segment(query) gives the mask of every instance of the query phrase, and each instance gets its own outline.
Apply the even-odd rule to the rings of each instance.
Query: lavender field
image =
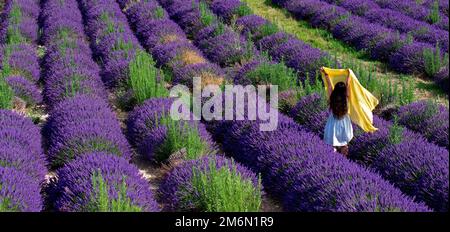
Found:
[[[0,0],[0,212],[392,212],[448,212],[449,176],[449,57],[449,4],[446,0],[124,0]],[[380,100],[374,112],[373,125],[379,129],[371,134],[356,126],[347,157],[336,152],[323,141],[325,124],[329,113],[325,91],[319,71],[323,67],[352,69],[361,84]],[[276,85],[278,92],[277,105],[258,95],[257,102],[277,114],[276,130],[261,131],[262,120],[251,120],[250,109],[238,120],[196,118],[194,99],[187,99],[180,107],[188,112],[189,119],[178,120],[171,117],[171,107],[178,102],[172,91],[177,84],[185,86],[183,94],[196,92],[195,77],[201,80],[201,90],[209,86],[242,85]],[[203,104],[210,96],[203,95],[200,100]],[[221,99],[215,107],[225,105]],[[244,107],[250,107],[250,102],[243,102]]]

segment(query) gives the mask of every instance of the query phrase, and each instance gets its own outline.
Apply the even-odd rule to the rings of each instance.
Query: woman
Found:
[[[349,111],[349,106],[350,90],[349,86],[350,74],[347,76],[346,83],[342,82],[337,82],[333,89],[330,78],[322,69],[320,70],[324,73],[327,84],[329,86],[328,91],[330,115],[329,116],[325,127],[324,138],[325,142],[333,146],[337,152],[341,153],[345,156],[348,156],[348,144],[353,137],[353,130],[351,120],[348,113]]]

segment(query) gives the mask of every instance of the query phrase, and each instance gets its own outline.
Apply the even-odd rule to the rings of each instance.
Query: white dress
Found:
[[[353,130],[351,120],[348,114],[339,119],[335,118],[331,110],[325,127],[324,138],[325,142],[330,145],[335,146],[345,146],[350,142],[353,137]]]

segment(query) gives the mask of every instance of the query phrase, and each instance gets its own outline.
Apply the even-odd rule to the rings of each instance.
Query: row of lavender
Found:
[[[257,47],[260,52],[268,55],[272,59],[271,64],[277,63],[283,66],[285,65],[296,72],[300,79],[304,82],[307,77],[312,81],[317,75],[317,71],[320,67],[325,66],[334,67],[339,65],[337,61],[332,59],[329,54],[306,44],[298,39],[293,35],[284,32],[262,17],[252,14],[250,9],[243,3],[237,0],[216,0],[207,3],[211,11],[218,16],[221,20],[232,28],[236,33],[240,33],[247,41],[247,43],[253,43]],[[239,67],[233,79],[235,83],[245,84],[251,81],[255,84],[255,79],[270,79],[266,77],[260,77],[252,78],[256,72],[258,76],[265,74],[257,71],[262,67],[277,68],[267,64],[267,62],[259,59],[255,59]],[[285,79],[291,71],[285,70],[278,76],[272,72],[271,75],[275,75],[269,82],[279,85],[281,91],[289,90],[282,95],[292,96],[293,86],[301,84],[299,83],[287,83],[287,88],[283,88],[284,83],[276,79]]]
[[[424,137],[409,130],[402,128],[397,125],[374,116],[374,124],[379,130],[373,133],[363,133],[359,129],[355,132],[355,136],[350,145],[350,158],[379,173],[405,193],[426,204],[437,211],[448,211],[448,150],[426,141]],[[399,109],[398,116],[399,123],[413,129],[417,129],[420,125],[430,140],[440,145],[448,148],[448,109],[443,107],[433,115],[426,117],[426,113],[422,103],[414,103]],[[323,130],[328,114],[326,103],[321,95],[313,94],[302,98],[292,110],[290,116],[316,134],[323,137]],[[439,120],[435,122],[428,121],[418,122],[413,119]]]
[[[42,183],[47,172],[45,156],[41,146],[41,139],[40,128],[34,124],[30,119],[9,110],[0,110],[0,207],[0,211],[28,211],[33,212],[40,211],[43,207],[43,201],[40,193]]]
[[[415,197],[420,201],[424,201],[437,210],[444,211],[448,210],[446,195],[448,192],[448,183],[445,182],[448,176],[445,166],[445,158],[448,153],[445,149],[441,149],[434,145],[428,144],[422,139],[408,131],[403,132],[403,139],[404,143],[410,145],[411,143],[418,142],[425,146],[423,153],[429,154],[427,162],[421,163],[416,163],[411,158],[418,158],[421,153],[411,149],[404,153],[398,155],[399,159],[395,164],[403,163],[400,168],[389,164],[395,163],[390,162],[384,163],[391,157],[381,155],[376,157],[378,163],[374,162],[366,162],[362,164],[369,166],[377,171],[382,173],[384,177],[397,185],[408,194]],[[312,132],[321,134],[328,114],[325,108],[325,104],[321,103],[319,95],[314,95],[303,98],[292,111],[290,115]],[[443,119],[428,126],[427,134],[431,136],[443,135],[431,140],[448,147],[448,138],[444,137],[448,130],[448,123],[445,118],[445,108],[441,108],[442,115],[433,118],[439,117]],[[249,16],[245,16],[236,20],[236,24],[258,36],[261,31],[257,28],[267,22],[263,20],[258,21],[256,17]],[[213,12],[219,12],[231,19],[233,14],[230,5],[225,5],[226,1],[216,1],[212,2]],[[414,175],[414,173],[421,170],[426,167],[432,169],[436,168],[432,175],[423,177],[423,182],[408,182],[410,175]],[[388,122],[382,122],[383,127],[377,133],[380,137],[375,136],[376,139],[370,142],[377,141],[377,144],[387,144],[388,132]],[[353,152],[361,158],[374,159],[368,150],[373,147],[369,145],[367,141],[363,142],[363,146],[358,146],[362,151]],[[405,176],[397,177],[391,173],[405,173]],[[371,136],[362,136],[362,140],[371,138]],[[380,154],[390,154],[393,152],[383,152]],[[404,167],[411,167],[410,171]],[[431,196],[428,192],[435,192]],[[409,190],[414,187],[416,190]],[[235,8],[239,5],[235,3]],[[438,187],[441,183],[443,187]],[[245,72],[246,68],[241,69]],[[381,150],[383,147],[377,147]],[[445,122],[442,124],[438,122]]]
[[[0,46],[0,54],[1,82],[5,81],[9,88],[2,88],[1,108],[13,108],[13,96],[20,98],[25,103],[22,105],[33,106],[38,104],[43,100],[38,85],[39,76],[40,76],[37,48],[38,28],[37,19],[39,15],[39,5],[37,0],[26,0],[24,1],[7,1],[5,7],[5,11],[9,10],[9,14],[5,13],[5,29],[7,30],[5,36],[5,44]]]
[[[443,29],[448,30],[448,2],[446,1],[433,0],[423,1],[428,3],[422,5],[413,0],[400,0],[396,1],[382,0],[372,0],[377,5],[370,4],[370,7],[388,9],[399,12],[412,18],[435,25]],[[437,8],[435,7],[436,2],[438,3]]]
[[[405,15],[398,11],[379,7],[375,0],[361,0],[357,1],[353,0],[346,0],[342,1],[332,0],[323,0],[329,3],[343,8],[349,11],[353,14],[357,15],[369,21],[369,22],[379,24],[392,29],[397,30],[402,33],[408,33],[414,37],[418,41],[429,43],[433,45],[437,43],[445,44],[448,39],[448,17],[443,15],[439,16],[442,18],[439,24],[436,25],[440,27],[433,26]]]
[[[179,24],[193,40],[194,44],[213,62],[219,64],[231,78],[233,82],[241,84],[247,84],[250,82],[242,76],[253,76],[252,80],[260,84],[271,82],[278,85],[280,90],[289,92],[293,88],[301,86],[299,81],[304,82],[308,78],[313,79],[316,75],[317,70],[322,66],[334,66],[336,62],[332,60],[330,55],[317,49],[315,49],[293,37],[282,33],[277,33],[277,28],[271,24],[264,33],[256,34],[246,38],[253,31],[249,30],[241,31],[235,31],[232,26],[227,26],[219,21],[219,19],[209,10],[206,2],[200,1],[195,1],[189,5],[188,3],[180,1],[174,1],[173,6],[169,6],[168,11],[171,17],[176,20]],[[288,39],[284,40],[282,46],[274,47],[270,47],[271,40],[260,46],[259,51],[251,39],[260,39],[268,37],[273,34],[277,37],[286,35]],[[197,8],[197,15],[192,15],[186,16],[183,14],[185,9],[193,8]],[[234,9],[237,5],[229,7],[225,6],[225,14],[231,14]],[[231,25],[231,16],[223,20]],[[242,27],[239,23],[245,24],[245,21],[235,23],[239,29]],[[162,1],[162,5],[173,4],[169,1]],[[249,21],[253,20],[250,16]],[[266,72],[270,69],[270,73]]]
[[[285,8],[297,17],[303,19],[308,20],[313,26],[327,29],[331,31],[335,37],[344,41],[352,45],[359,50],[366,50],[372,58],[388,62],[391,68],[397,71],[405,73],[425,73],[432,75],[437,72],[439,67],[435,69],[431,74],[426,69],[426,62],[424,53],[433,53],[440,56],[438,59],[443,59],[443,54],[438,54],[434,46],[426,43],[411,41],[409,37],[405,34],[398,33],[398,31],[387,28],[378,24],[370,23],[366,19],[353,15],[347,10],[341,7],[330,4],[324,1],[312,0],[291,1],[287,0],[273,1],[275,3]],[[448,42],[440,44],[443,51],[448,51]],[[448,38],[448,34],[442,38]]]
[[[100,70],[92,59],[92,53],[84,33],[84,27],[78,4],[75,0],[48,0],[42,2],[41,24],[43,33],[42,40],[47,49],[42,64],[46,71],[43,75],[46,100],[50,108],[49,117],[42,131],[45,140],[44,145],[51,168],[56,170],[56,177],[52,178],[47,189],[49,210],[63,211],[158,211],[158,206],[147,183],[139,173],[137,168],[129,163],[132,155],[130,147],[123,134],[116,116],[106,101],[106,92],[98,74]]]
[[[253,42],[260,51],[268,55],[281,65],[285,65],[294,70],[304,79],[307,74],[312,81],[320,66],[340,67],[336,59],[331,59],[330,55],[317,49],[313,48],[299,40],[294,35],[286,33],[281,30],[271,22],[257,15],[252,14],[251,9],[244,3],[237,0],[217,0],[207,2],[211,10],[224,22],[233,28],[248,40]],[[383,86],[383,82],[373,78],[368,70],[361,70],[351,62],[347,65],[355,66],[353,71],[360,73],[360,81],[364,81],[367,86],[372,86],[376,93],[380,98],[383,104],[395,100],[395,97],[391,97],[389,91],[382,87],[380,88],[373,86]],[[252,78],[255,73],[261,74],[259,71],[261,67],[268,66],[265,62],[251,62],[239,70],[240,74],[236,76],[235,81],[242,81],[244,76]],[[436,74],[436,83],[444,88],[448,82],[448,75],[447,68]],[[282,91],[286,83],[277,79],[287,79],[280,76],[271,78],[273,84],[277,84]],[[287,92],[284,97],[286,97],[291,101],[296,99],[289,99],[292,95]],[[286,84],[291,87],[296,84],[291,82]],[[278,70],[270,65],[269,69]],[[288,76],[289,72],[285,72],[284,76]],[[349,63],[343,60],[342,63]]]
[[[158,5],[156,1],[150,2],[131,3],[128,1],[118,1],[128,16],[129,20],[136,30],[139,37],[147,49],[152,52],[159,63],[172,70],[175,81],[182,80],[186,83],[190,83],[195,75],[202,77],[202,81],[208,80],[215,77],[224,72],[217,67],[211,70],[208,66],[212,66],[211,64],[205,65],[206,60],[197,49],[188,43],[186,36],[182,30],[168,18],[167,13]],[[253,58],[262,59],[253,48],[247,52],[242,50],[242,46],[232,46],[237,44],[251,46],[241,37],[229,28],[225,29],[222,34],[219,33],[214,36],[215,24],[210,27],[205,29],[209,36],[204,36],[203,40],[193,40],[205,53],[207,57],[226,68],[233,69],[235,65],[244,64]],[[179,208],[181,199],[178,195],[185,184],[181,185],[185,180],[190,178],[192,172],[190,170],[194,162],[190,162],[186,167],[178,168],[172,171],[170,175],[163,181],[160,192],[167,197],[167,203],[170,209]],[[149,101],[146,108],[143,107],[133,112],[129,118],[129,129],[132,133],[130,137],[135,139],[139,143],[140,137],[135,128],[143,127],[142,118],[148,117],[156,110],[153,102]],[[205,27],[198,22],[193,21],[183,25],[185,29],[193,38],[196,30],[191,27]],[[158,141],[158,130],[150,136],[150,141]],[[201,46],[202,43],[207,43],[214,47]],[[188,72],[179,72],[184,69],[193,70]],[[141,153],[148,154],[149,150],[141,151]],[[180,14],[180,18],[189,19],[189,17],[184,17]],[[164,108],[171,107],[168,103]],[[245,173],[243,167],[240,173]],[[197,67],[196,70],[189,67]]]
[[[173,74],[173,83],[181,83],[192,85],[192,78],[196,76],[201,78],[202,86],[209,84],[221,84],[225,78],[225,73],[220,67],[209,62],[201,52],[187,40],[186,35],[178,25],[168,18],[168,14],[156,1],[140,2],[118,1],[145,48],[155,56],[157,63]],[[228,210],[251,211],[259,210],[258,201],[261,196],[256,175],[243,166],[236,164],[221,155],[213,156],[206,155],[201,158],[185,162],[172,170],[163,180],[159,191],[168,210],[211,210],[200,204],[191,196],[202,198],[207,194],[203,191],[209,186],[200,187],[195,185],[193,167],[213,178],[213,173],[225,167],[239,174],[241,180],[229,187],[228,192],[238,193],[238,189],[250,182],[255,196],[250,199],[234,199],[235,203],[224,201],[224,205],[230,204],[235,206],[229,208],[213,207],[212,210]],[[154,118],[153,114],[161,115],[168,111],[173,100],[167,99],[154,99],[135,109],[128,117],[128,124],[129,138],[137,147],[139,152],[151,159],[161,161],[159,148],[168,137],[166,130],[168,125],[159,125],[155,123],[147,123]],[[244,52],[241,47],[233,51],[231,46],[220,51],[232,51],[225,53],[223,57],[215,56],[206,56],[217,60],[222,66],[229,66],[244,59]],[[215,147],[214,143],[201,123],[197,125],[200,138],[208,145],[207,150],[212,151]],[[207,196],[214,202],[220,201],[220,197]],[[232,33],[233,39],[230,44],[234,41],[240,41],[238,36]],[[213,166],[209,165],[212,156],[215,160]],[[188,153],[185,158],[191,159],[192,155]],[[188,194],[183,189],[189,189]],[[224,57],[230,55],[236,57]]]
[[[40,128],[29,119],[17,113],[1,109],[0,115],[0,211],[40,211],[43,207],[43,200],[40,194],[42,185],[47,172],[45,156],[41,146],[41,139]],[[1,46],[0,54],[1,81],[5,78],[7,83],[14,90],[14,95],[21,98],[31,105],[40,102],[41,96],[36,84],[39,78],[39,65],[36,51],[37,27],[37,19],[40,7],[36,1],[6,1],[4,6],[1,20],[2,34],[2,39],[5,44]],[[7,106],[2,104],[6,108],[11,108],[10,101]],[[3,95],[6,90],[1,89]]]
[[[223,141],[224,147],[234,158],[262,174],[263,182],[265,189],[282,199],[286,210],[321,211],[373,211],[376,207],[380,210],[427,210],[423,205],[412,203],[412,201],[379,177],[335,154],[317,137],[305,131],[289,118],[282,117],[279,129],[275,132],[259,132],[258,124],[250,121],[226,121],[218,123],[213,128],[218,141]],[[192,17],[182,17],[181,13],[178,17],[195,21],[199,19],[199,9],[191,4],[184,4],[184,14],[188,14]],[[364,180],[368,180],[364,188],[371,186],[368,192],[362,188],[347,189],[333,184],[340,181],[352,185]],[[324,193],[323,197],[313,198],[318,194],[302,192],[308,190],[300,187],[311,184],[318,184],[318,192]],[[371,195],[369,192],[375,193],[371,200],[363,198],[350,202],[350,195],[364,196]],[[343,193],[336,196],[342,196],[336,205],[329,202],[336,200],[334,193]],[[323,162],[338,167],[328,169],[322,166]],[[291,162],[297,159],[310,161],[308,165],[302,162],[296,163]],[[180,5],[171,7],[169,3],[166,9],[181,9]],[[324,185],[318,183],[324,181],[331,184],[326,186],[328,190],[323,189]],[[273,160],[266,160],[267,164],[260,162],[263,157]],[[297,175],[300,171],[306,170],[305,176]],[[392,198],[386,199],[386,192],[391,193]],[[331,170],[337,170],[337,172],[327,175]],[[347,182],[349,176],[353,177],[351,181]],[[317,151],[317,154],[311,154],[311,151]],[[263,165],[269,169],[263,171]],[[284,171],[293,171],[291,175]],[[285,148],[292,148],[288,153]],[[358,190],[365,192],[355,194]],[[377,201],[383,198],[382,203]],[[198,21],[196,25],[202,25]],[[295,140],[292,144],[288,142]],[[267,140],[277,140],[272,142]],[[309,151],[304,153],[304,149]],[[274,171],[269,170],[274,167]],[[325,176],[317,176],[323,174]]]
[[[221,210],[216,208],[206,208],[199,199],[205,198],[204,189],[194,185],[194,180],[197,174],[204,175],[209,179],[213,173],[226,171],[235,174],[235,182],[227,188],[232,192],[239,188],[239,182],[243,186],[251,186],[252,192],[251,199],[261,194],[258,189],[258,183],[256,175],[220,155],[213,155],[215,145],[203,125],[192,121],[175,121],[170,119],[169,112],[173,99],[162,96],[154,96],[154,98],[144,101],[129,114],[127,124],[128,136],[129,140],[143,158],[160,163],[174,162],[174,155],[182,161],[176,166],[164,180],[158,192],[166,210]],[[212,65],[196,50],[189,49],[193,46],[185,47],[178,46],[179,50],[168,50],[156,59],[158,63],[174,73],[176,69],[197,71],[203,73],[205,81],[219,83],[223,82],[223,76],[207,75],[208,71],[218,69]],[[88,25],[99,25],[102,19],[109,18],[111,28],[122,28],[122,32],[128,33],[127,38],[134,38],[127,28],[127,22],[121,14],[120,9],[115,1],[100,1],[94,2],[80,1],[85,13],[86,20]],[[161,45],[179,39],[183,39],[179,33],[165,39],[153,33],[154,37],[141,41],[148,50],[151,39],[158,39]],[[232,202],[226,201],[225,205],[242,203],[239,209],[231,208],[227,210],[236,210],[251,211],[258,210],[259,204],[250,205],[248,197],[244,197],[243,202]],[[154,8],[129,8],[127,12],[144,13],[148,16],[157,14]],[[117,32],[108,31],[108,27],[99,26],[97,32],[106,35]],[[125,66],[125,74],[127,78],[134,78],[130,68]],[[182,82],[183,75],[174,74],[174,82]],[[91,44],[95,51],[101,43]],[[103,63],[103,68],[108,70],[109,63]],[[94,15],[88,9],[98,9]],[[91,41],[95,41],[95,35],[90,35]],[[155,40],[152,47],[159,43]],[[114,37],[121,41],[120,36]],[[191,75],[185,74],[184,79]],[[186,39],[183,44],[189,44]],[[109,55],[106,53],[98,53],[102,55]],[[135,91],[132,86],[130,91]],[[256,198],[256,203],[261,201]],[[147,79],[153,76],[146,76]],[[217,198],[212,201],[219,201]],[[130,63],[134,62],[132,58]]]

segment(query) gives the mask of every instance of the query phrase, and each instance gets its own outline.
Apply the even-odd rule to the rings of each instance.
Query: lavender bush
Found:
[[[220,155],[211,155],[196,160],[188,161],[174,168],[164,179],[159,190],[161,197],[166,204],[167,210],[174,211],[199,211],[220,212],[241,211],[239,212],[254,211],[258,211],[261,199],[261,192],[256,175],[246,168]],[[216,185],[216,191],[224,191],[214,197],[208,191],[208,186],[201,185],[198,181],[204,184]]]
[[[0,186],[3,186],[0,190],[0,212],[37,212],[41,211],[43,206],[42,199],[39,186],[33,179],[22,172],[18,171],[13,168],[8,168],[0,167]]]
[[[159,211],[159,207],[154,198],[148,184],[139,173],[138,169],[132,165],[126,160],[109,154],[101,153],[90,153],[68,163],[65,167],[58,170],[56,174],[59,179],[51,181],[50,196],[57,211],[76,212],[122,212],[137,211],[141,212],[148,211],[152,212]]]
[[[416,198],[416,200],[424,202],[430,207],[437,211],[448,211],[448,194],[449,190],[448,175],[448,150],[439,147],[429,143],[424,140],[405,140],[404,142],[388,147],[382,151],[373,162],[371,167],[379,171],[382,176],[387,179],[405,193]]]
[[[440,146],[444,147],[449,148],[448,132],[449,130],[449,118],[448,120],[449,113],[448,108],[442,105],[437,105],[436,103],[425,101],[419,101],[411,104],[400,107],[395,117],[398,117],[399,123],[412,130],[422,134],[430,141]]]
[[[103,151],[112,154],[123,157],[128,161],[132,155],[128,144],[125,138],[121,132],[120,126],[115,115],[104,100],[84,95],[78,95],[78,96],[62,101],[54,107],[44,127],[43,132],[47,139],[47,152],[52,166],[57,167],[62,165],[81,154],[89,152]]]

